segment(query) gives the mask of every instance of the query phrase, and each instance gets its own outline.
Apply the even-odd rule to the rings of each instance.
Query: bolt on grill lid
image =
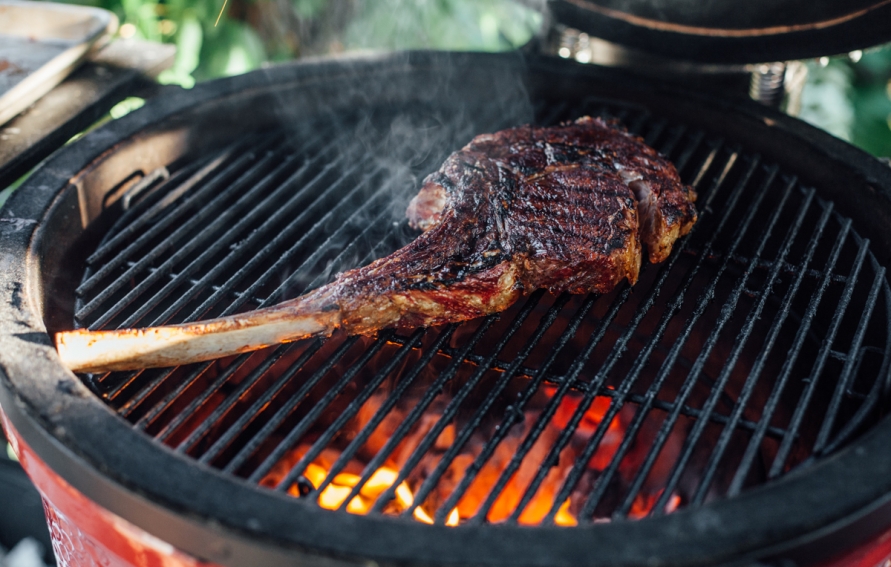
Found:
[[[539,3],[549,10],[555,22],[576,28],[592,36],[619,44],[624,47],[678,59],[707,63],[740,64],[795,60],[844,53],[891,41],[891,0],[853,0],[845,2],[812,2],[808,0],[752,0],[743,2],[688,0],[543,0]]]

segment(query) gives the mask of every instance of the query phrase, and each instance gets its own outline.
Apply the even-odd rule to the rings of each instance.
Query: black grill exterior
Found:
[[[588,114],[615,117],[671,159],[698,194],[699,222],[664,264],[644,266],[639,283],[602,296],[531,294],[507,312],[460,325],[301,342],[189,367],[74,377],[57,367],[34,387],[33,401],[70,389],[66,412],[32,410],[11,418],[37,449],[59,441],[75,450],[56,457],[80,470],[111,470],[102,481],[151,497],[149,505],[88,494],[117,513],[142,516],[151,532],[201,557],[233,564],[268,564],[308,560],[499,564],[721,563],[749,558],[825,558],[812,533],[836,522],[832,546],[869,536],[856,522],[891,490],[881,471],[889,340],[889,288],[885,278],[889,174],[871,159],[788,118],[739,102],[718,101],[567,64],[508,56],[414,54],[368,61],[297,66],[218,83],[153,105],[92,135],[93,148],[73,147],[53,163],[72,167],[60,192],[50,167],[31,181],[45,201],[8,204],[40,223],[33,236],[10,235],[3,244],[38,250],[39,270],[18,276],[20,293],[41,304],[41,318],[24,319],[39,334],[77,325],[97,329],[191,321],[269,305],[326,283],[339,272],[387,254],[414,238],[401,216],[421,177],[476,134],[526,122],[550,124]],[[3,357],[8,392],[22,392],[17,372],[17,350]],[[397,474],[373,499],[362,491],[383,466]],[[337,483],[348,488],[333,512],[320,509],[325,490]],[[36,348],[47,366],[56,364],[44,337],[16,348]],[[349,513],[352,501],[369,498],[368,516]],[[209,547],[195,533],[222,543],[227,559]],[[472,507],[461,508],[480,485],[487,488]],[[404,480],[413,497],[397,506]],[[316,479],[311,468],[324,460],[326,476]],[[570,528],[559,520],[567,511],[579,524]],[[440,525],[422,526],[419,514]],[[62,429],[37,424],[60,420]]]

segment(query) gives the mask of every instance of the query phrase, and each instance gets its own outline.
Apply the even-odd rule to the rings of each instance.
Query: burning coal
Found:
[[[625,435],[629,412],[620,412],[605,426],[606,432],[597,449],[585,464],[581,479],[561,503],[555,500],[582,453],[584,445],[602,424],[611,402],[610,397],[596,397],[583,416],[570,442],[530,497],[526,494],[539,470],[548,465],[545,461],[551,448],[578,408],[582,397],[575,394],[563,397],[545,428],[517,469],[507,476],[505,472],[541,415],[541,407],[525,410],[520,421],[492,451],[487,447],[492,431],[487,427],[477,428],[445,467],[440,466],[443,458],[456,442],[460,430],[454,421],[443,427],[428,450],[422,445],[442,420],[446,403],[440,403],[423,415],[418,423],[377,468],[370,468],[371,454],[382,449],[408,413],[397,408],[372,433],[363,452],[344,461],[342,451],[329,447],[305,464],[312,443],[302,443],[276,465],[260,484],[276,488],[297,466],[302,466],[302,474],[286,489],[292,496],[313,498],[321,508],[332,510],[345,509],[348,513],[367,514],[377,509],[385,514],[409,516],[420,522],[431,524],[437,519],[448,526],[455,526],[483,514],[487,522],[498,523],[513,517],[522,525],[540,525],[551,514],[550,521],[559,526],[575,526],[593,484],[612,461]],[[630,518],[642,518],[650,512],[661,494],[656,477],[637,494],[628,514]],[[344,434],[347,438],[366,428],[387,399],[383,393],[377,393],[365,403]],[[631,452],[622,461],[616,485],[627,485],[641,463],[646,447]],[[536,406],[545,405],[556,394],[556,388],[547,386]],[[674,493],[664,511],[670,513],[679,507],[682,498]],[[593,521],[610,521],[610,516],[595,517]],[[491,455],[481,458],[488,449]]]

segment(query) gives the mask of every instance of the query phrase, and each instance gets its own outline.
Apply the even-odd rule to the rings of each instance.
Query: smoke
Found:
[[[292,265],[279,274],[288,296],[333,280],[338,273],[366,264],[407,244],[418,235],[406,226],[405,209],[427,175],[437,170],[450,153],[457,151],[477,135],[533,121],[533,107],[523,79],[521,56],[517,53],[496,55],[455,53],[407,52],[309,63],[292,68],[300,72],[317,73],[319,81],[305,88],[290,85],[271,89],[273,122],[286,128],[295,145],[315,139],[305,151],[315,162],[315,167],[328,168],[329,178],[312,189],[322,195],[336,183],[337,196],[326,210],[322,237],[313,239],[311,246],[316,246],[317,266],[294,277]],[[282,69],[268,69],[270,80],[278,76]]]
[[[196,263],[185,267],[197,274],[212,273],[214,287],[239,290],[239,299],[230,305],[286,300],[333,280],[338,274],[393,252],[418,236],[405,221],[405,209],[427,175],[438,169],[447,156],[467,144],[476,135],[531,122],[535,113],[524,81],[523,58],[519,50],[500,54],[415,51],[398,51],[390,53],[358,53],[279,64],[207,88],[214,102],[204,106],[190,122],[188,146],[195,154],[243,139],[245,143],[221,167],[226,168],[244,157],[269,164],[232,197],[239,197],[263,184],[244,211],[214,224],[214,235],[201,230],[200,237],[215,247],[214,259],[189,253]],[[201,308],[203,317],[218,315],[227,305],[220,290],[205,301],[193,290],[171,294],[194,302],[180,311],[186,315]],[[415,10],[393,14],[393,18],[409,18],[398,25],[407,27]],[[270,205],[267,197],[274,192],[277,205]],[[250,215],[254,207],[263,207],[262,214]],[[479,10],[470,12],[476,22]],[[207,197],[218,198],[214,190]]]

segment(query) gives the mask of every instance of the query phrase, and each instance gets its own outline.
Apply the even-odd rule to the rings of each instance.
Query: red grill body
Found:
[[[56,558],[60,567],[217,567],[216,564],[194,558],[98,505],[69,484],[49,467],[21,440],[4,415],[0,412],[4,429],[24,468],[43,496],[44,508]],[[840,555],[827,557],[818,567],[885,567],[891,559],[891,527],[877,537]]]
[[[129,522],[103,508],[85,496],[56,473],[21,439],[4,414],[0,412],[3,429],[21,464],[41,494],[57,564],[61,567],[194,567],[202,566],[215,567],[215,565],[191,557]]]

